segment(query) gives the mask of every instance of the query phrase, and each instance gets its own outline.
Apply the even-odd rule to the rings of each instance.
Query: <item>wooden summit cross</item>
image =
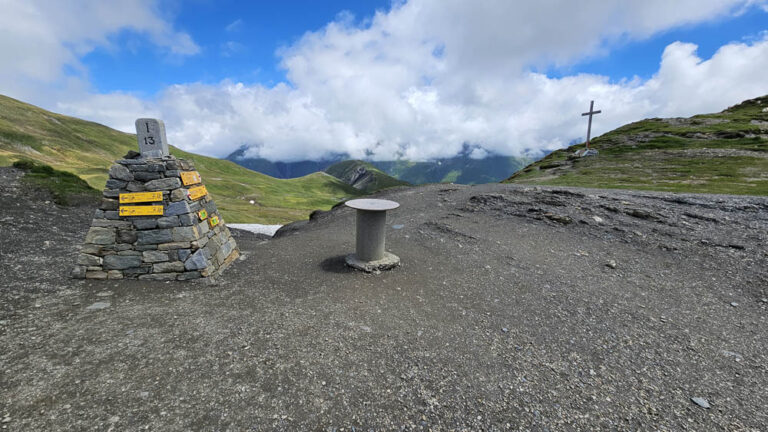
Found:
[[[586,149],[589,149],[591,131],[592,115],[601,113],[601,110],[594,111],[593,106],[594,108],[594,103],[593,99],[590,103],[590,107],[589,112],[583,113],[582,112],[582,116],[589,116],[588,123],[588,127],[586,143]]]

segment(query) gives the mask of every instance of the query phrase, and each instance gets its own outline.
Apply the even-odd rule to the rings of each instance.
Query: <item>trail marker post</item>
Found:
[[[135,123],[137,134],[137,138],[142,159],[143,158],[160,158],[169,155],[169,150],[164,123],[162,120],[147,118],[138,118]]]

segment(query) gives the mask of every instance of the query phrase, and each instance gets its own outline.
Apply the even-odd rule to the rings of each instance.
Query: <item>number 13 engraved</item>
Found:
[[[154,145],[155,143],[154,137],[150,136],[144,138],[145,145]],[[149,124],[150,123],[145,123],[147,133],[150,133]]]

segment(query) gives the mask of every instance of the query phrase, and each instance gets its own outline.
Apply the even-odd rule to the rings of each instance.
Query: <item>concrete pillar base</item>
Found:
[[[347,255],[345,259],[348,266],[369,273],[379,272],[392,269],[400,265],[400,258],[392,253],[384,252],[383,258],[373,261],[363,261],[358,258],[356,254]]]

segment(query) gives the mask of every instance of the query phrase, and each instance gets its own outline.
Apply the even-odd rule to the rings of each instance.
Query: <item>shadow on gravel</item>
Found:
[[[355,271],[347,266],[345,260],[345,255],[340,255],[334,257],[328,258],[322,261],[320,264],[321,269],[326,272],[337,273],[351,273]]]

